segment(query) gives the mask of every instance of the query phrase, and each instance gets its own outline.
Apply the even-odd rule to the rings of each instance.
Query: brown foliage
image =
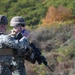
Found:
[[[49,7],[48,11],[44,19],[42,19],[43,24],[49,24],[53,23],[57,21],[62,21],[66,20],[72,16],[72,14],[71,10],[61,5],[57,8],[56,8],[53,6]]]
[[[65,62],[60,62],[58,65],[58,66],[60,69],[60,70],[64,68],[66,69],[70,68],[74,68],[74,65],[75,61],[69,61]]]
[[[31,63],[27,61],[25,61],[25,63],[26,71],[27,75],[35,75],[36,74],[37,75],[36,72],[34,72],[33,68],[34,70],[34,68],[32,64],[33,63]]]
[[[58,63],[58,65],[56,67],[56,72],[60,74],[63,73],[62,75],[66,75],[64,74],[68,75],[69,71],[73,68],[75,67],[75,61],[65,61],[67,62],[62,62]]]

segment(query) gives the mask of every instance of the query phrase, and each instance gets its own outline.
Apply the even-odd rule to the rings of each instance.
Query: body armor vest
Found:
[[[0,55],[12,55],[13,57],[13,49],[5,47],[4,48],[4,44],[0,49]],[[3,33],[0,33],[1,36]]]

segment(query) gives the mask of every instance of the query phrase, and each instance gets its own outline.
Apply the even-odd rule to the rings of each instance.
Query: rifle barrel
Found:
[[[47,65],[46,65],[53,73],[55,71],[50,67]]]

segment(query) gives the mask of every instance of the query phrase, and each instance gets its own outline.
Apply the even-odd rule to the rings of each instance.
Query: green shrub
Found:
[[[45,27],[41,27],[37,29],[32,32],[31,33],[30,38],[29,36],[29,40],[33,41],[35,44],[43,50],[50,51],[53,49],[59,48],[61,44],[65,43],[66,41],[72,37],[72,30],[71,26],[73,25],[69,24],[71,25],[61,25],[57,27],[53,26],[51,28],[51,26],[47,28]]]

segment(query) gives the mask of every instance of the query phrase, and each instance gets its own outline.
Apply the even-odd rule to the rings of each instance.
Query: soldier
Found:
[[[16,16],[12,18],[10,22],[10,26],[13,27],[12,33],[10,33],[16,37],[17,34],[21,33],[20,37],[21,35],[21,37],[18,38],[18,39],[22,37],[23,36],[28,37],[29,33],[28,31],[24,29],[25,25],[25,23],[24,19],[20,16]],[[24,60],[21,56],[20,58],[14,58],[17,60],[13,61],[13,62],[17,63],[17,67],[18,67],[13,73],[13,75],[16,75],[18,72],[18,75],[26,75],[26,72],[24,63],[25,59]]]
[[[44,56],[42,56],[40,51],[33,43],[29,43],[29,47],[28,47],[26,52],[27,54],[26,53],[25,58],[21,57],[20,57],[15,58],[14,56],[15,60],[13,62],[17,64],[16,67],[17,67],[15,71],[14,69],[13,75],[18,75],[16,74],[21,75],[26,75],[25,66],[24,65],[24,61],[25,59],[34,64],[37,60],[38,64],[44,63],[51,71],[53,71],[48,65],[46,60]],[[13,27],[13,31],[14,32],[10,33],[16,37],[17,34],[20,33],[22,34],[20,36],[22,37],[17,36],[20,37],[16,39],[19,39],[24,36],[24,37],[28,37],[29,36],[29,32],[26,31],[26,33],[24,29],[25,23],[24,19],[20,16],[16,16],[12,18],[10,22],[10,26]],[[27,51],[28,51],[28,52],[27,53]]]
[[[8,21],[6,17],[7,16],[0,15],[0,75],[6,74],[7,75],[11,75],[11,72],[9,68],[3,65],[2,66],[2,61],[5,61],[3,62],[10,60],[11,58],[12,57],[4,56],[1,55],[2,53],[1,54],[2,50],[1,52],[2,46],[1,41],[3,37],[1,39],[2,34],[6,31],[6,27],[8,23]],[[5,53],[5,52],[4,51],[4,53]],[[6,59],[7,59],[7,60],[6,61]]]
[[[13,50],[17,50],[18,54],[19,54],[27,48],[29,43],[25,37],[23,37],[19,40],[16,40],[13,36],[7,35],[4,34],[5,30],[6,32],[6,26],[7,28],[8,21],[6,17],[7,16],[0,15],[0,75],[12,75],[11,72],[10,68],[12,64],[12,60],[14,59],[13,56],[14,55]]]

